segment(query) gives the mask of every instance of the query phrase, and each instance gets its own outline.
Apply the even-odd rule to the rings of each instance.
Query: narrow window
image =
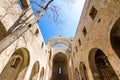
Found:
[[[73,56],[75,57],[75,52],[73,52]]]
[[[87,31],[85,27],[84,27],[82,31],[84,36],[88,35],[87,34]]]
[[[15,58],[17,59],[14,59],[11,65],[11,67],[16,68],[17,68],[18,65],[20,61],[20,58]]]
[[[36,35],[40,32],[38,31],[40,30],[36,29],[35,34]]]
[[[79,46],[81,46],[81,40],[80,39],[78,40]]]
[[[51,58],[51,52],[52,54],[51,50],[51,48],[49,54],[50,54],[49,57],[49,61]]]
[[[98,12],[94,7],[92,7],[89,14],[92,19],[93,19],[93,21],[96,16]]]
[[[18,0],[19,6],[20,4],[21,9],[25,9],[24,10],[28,8],[29,7],[26,0]]]
[[[43,48],[44,44],[42,41],[41,48]]]
[[[58,69],[58,73],[61,74],[62,74],[62,68],[60,66]]]
[[[76,48],[76,52],[78,52],[78,49],[76,45],[75,50]]]

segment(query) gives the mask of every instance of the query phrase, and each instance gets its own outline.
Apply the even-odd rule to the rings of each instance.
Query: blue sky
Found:
[[[59,35],[62,35],[68,37],[74,37],[79,21],[82,11],[85,1],[86,0],[74,0],[71,4],[70,2],[66,3],[68,2],[62,2],[65,0],[61,1],[63,0],[53,0],[55,1],[51,4],[55,4],[53,5],[58,6],[58,11],[57,11],[59,15],[58,20],[59,18],[58,22],[59,20],[63,21],[64,24],[58,23],[60,24],[56,24],[53,19],[54,18],[49,18],[46,14],[45,12],[44,16],[39,20],[38,24],[40,28],[42,34],[45,41],[46,42],[47,42],[49,38]],[[31,6],[33,6],[33,10],[35,11],[39,8],[37,6],[33,5]],[[52,14],[52,13],[48,11],[47,10],[48,14]],[[36,2],[39,2],[39,0],[36,0]]]

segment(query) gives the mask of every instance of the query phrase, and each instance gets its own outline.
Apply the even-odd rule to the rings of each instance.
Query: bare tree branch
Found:
[[[34,1],[30,1],[30,2],[35,4],[39,7],[43,9],[43,6],[42,6],[38,3]]]
[[[0,41],[0,45],[1,43],[0,48],[0,53],[5,49],[8,47],[14,42],[22,35],[24,34],[22,33],[24,33],[31,28],[34,24],[38,22],[38,21],[42,16],[49,8],[49,5],[55,0],[52,0],[48,1],[48,2],[45,6],[41,6],[39,7],[43,9],[40,11],[41,10],[37,10],[37,15],[32,19],[31,20],[33,13],[32,13],[28,16],[25,18],[26,15],[29,10],[31,10],[31,9],[30,5],[29,8],[23,11],[19,17],[11,27],[8,31],[8,35],[3,39]],[[62,21],[60,22],[56,21],[57,19],[58,21],[58,13],[56,7],[55,6],[51,8],[51,11],[53,11],[54,19],[55,19],[56,23],[62,23]],[[47,0],[42,0],[40,1],[44,2]],[[34,3],[37,5],[39,4]]]
[[[58,21],[58,18],[59,14],[58,13],[57,6],[51,5],[49,8],[49,5],[55,0],[49,0],[47,4],[44,6],[43,4],[43,6],[40,4],[34,1],[30,1],[30,2],[35,4],[36,5],[43,10],[38,10],[36,11],[37,15],[36,18],[36,22],[38,22],[39,18],[42,14],[43,15],[44,12],[47,12],[47,10],[51,10],[54,22],[58,24],[59,23],[60,23],[64,21]],[[9,34],[14,30],[20,26],[26,23],[26,21],[30,19],[33,15],[33,13],[28,16],[26,16],[28,17],[23,20],[23,18],[27,12],[31,9],[30,5],[29,4],[29,8],[23,11],[21,15],[20,16],[10,28],[8,31],[8,35]],[[45,0],[39,0],[44,3],[47,1]],[[66,0],[64,0],[64,1],[65,1]],[[48,17],[49,17],[49,16],[48,15]],[[33,19],[32,18],[32,20],[33,20]],[[40,15],[40,16],[39,16],[39,15]]]
[[[58,14],[55,7],[54,9],[52,8],[49,9],[51,10],[53,14],[53,18],[55,22],[58,20]]]
[[[47,9],[50,4],[51,3],[55,0],[50,0],[46,5],[44,8],[44,10],[48,10]]]
[[[21,13],[21,14],[17,20],[15,22],[10,28],[7,33],[8,34],[10,34],[15,28],[24,23],[26,22],[24,21],[27,21],[33,14],[33,13],[28,17],[24,20],[23,19],[22,21],[23,15],[24,17],[27,12],[28,11],[32,8],[29,8],[27,9]]]

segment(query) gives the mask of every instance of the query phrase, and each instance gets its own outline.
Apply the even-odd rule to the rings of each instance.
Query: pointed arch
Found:
[[[66,55],[62,53],[58,53],[54,56],[53,61],[52,74],[52,76],[50,80],[69,80],[68,77],[68,63]]]
[[[77,68],[75,68],[75,80],[80,80],[79,72]]]
[[[81,78],[81,80],[89,80],[88,77],[87,70],[85,64],[82,62],[80,62],[79,67]]]
[[[0,80],[17,80],[19,77],[21,80],[24,79],[27,68],[29,64],[29,60],[30,58],[28,50],[25,48],[20,48],[16,50],[11,57],[3,70],[0,76]],[[21,74],[22,71],[22,76]],[[8,74],[7,76],[5,75]]]
[[[33,66],[32,71],[30,76],[30,80],[37,80],[39,71],[40,65],[39,66],[39,61],[38,62],[37,60]]]
[[[44,80],[44,67],[42,67],[40,74],[40,80]]]
[[[89,63],[92,73],[94,80],[118,80],[118,78],[113,69],[107,58],[107,56],[105,56],[104,52],[101,50],[97,48],[94,48],[90,51],[89,56]]]
[[[113,27],[110,34],[110,40],[112,47],[116,53],[119,58],[120,58],[120,18],[118,18],[118,19],[113,26]]]
[[[71,39],[69,38],[67,38],[61,35],[57,35],[59,36],[56,36],[52,38],[49,39],[47,44],[49,44],[47,45],[51,47],[57,44],[63,44],[65,48],[66,47],[69,49],[71,49],[72,45],[71,47]]]

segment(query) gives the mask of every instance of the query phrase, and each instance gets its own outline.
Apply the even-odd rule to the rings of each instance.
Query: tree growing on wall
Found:
[[[32,9],[30,5],[28,5],[28,8],[24,10],[23,11],[19,17],[10,28],[7,33],[7,36],[2,40],[0,42],[1,46],[0,44],[0,52],[1,52],[9,46],[15,41],[25,32],[31,28],[34,24],[36,24],[43,15],[47,10],[51,10],[53,14],[53,19],[57,24],[58,16],[57,6],[52,5],[52,2],[56,1],[54,0],[40,0],[40,3],[34,2],[36,1],[32,1],[30,2],[38,6],[39,8],[40,9],[35,12],[38,14],[34,17],[33,15],[34,13],[29,14],[26,18],[26,16],[31,9]],[[72,1],[73,0],[62,0],[66,2]]]

